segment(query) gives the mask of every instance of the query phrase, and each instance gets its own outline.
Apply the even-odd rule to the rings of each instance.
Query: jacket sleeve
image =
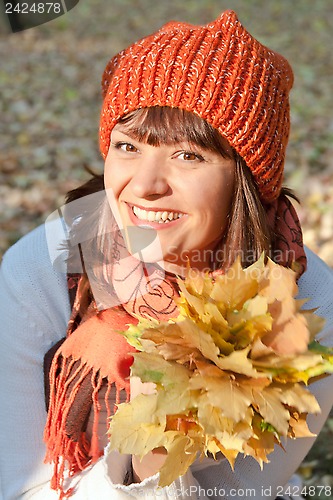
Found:
[[[0,453],[0,479],[2,498],[5,500],[21,498],[24,493],[49,480],[52,469],[51,465],[44,464],[45,447],[43,441],[43,432],[46,416],[43,379],[43,354],[64,335],[69,315],[69,304],[66,287],[66,275],[56,271],[52,266],[49,259],[43,225],[15,244],[4,256],[0,272]]]

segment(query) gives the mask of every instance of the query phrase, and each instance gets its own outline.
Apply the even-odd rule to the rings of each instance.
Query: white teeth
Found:
[[[155,212],[151,211],[149,211],[148,214],[148,221],[152,222],[153,221],[155,220]]]
[[[140,216],[144,214],[142,214],[143,211],[139,208],[137,208],[137,215],[140,219],[142,217]]]
[[[164,211],[164,212],[159,211],[157,212],[151,211],[147,211],[135,206],[132,207],[134,213],[139,219],[149,221],[149,222],[168,223],[171,221],[182,217],[184,215],[181,213]]]

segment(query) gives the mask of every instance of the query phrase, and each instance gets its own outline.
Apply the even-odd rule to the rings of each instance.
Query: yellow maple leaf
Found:
[[[193,347],[199,350],[205,358],[209,359],[214,362],[218,361],[219,349],[213,340],[211,335],[203,330],[196,324],[187,318],[184,319],[176,325],[181,329],[181,338],[184,340],[185,344]]]
[[[315,314],[316,309],[311,309],[307,310],[302,310],[301,312],[306,320],[307,322],[308,327],[310,336],[310,342],[312,342],[318,333],[321,332],[324,327],[325,323],[325,319]]]
[[[289,422],[290,426],[289,433],[288,431],[288,436],[294,439],[302,437],[314,437],[317,436],[310,431],[306,421],[307,413],[301,413],[301,414],[296,411],[292,411]]]
[[[235,461],[240,451],[236,450],[228,449],[224,448],[222,444],[215,438],[208,437],[207,439],[206,446],[206,451],[212,453],[213,457],[216,457],[216,454],[221,453],[228,461],[232,469],[234,469],[234,467]]]
[[[187,435],[177,434],[174,439],[170,440],[164,445],[168,452],[165,462],[160,470],[159,486],[163,487],[169,485],[179,477],[185,473],[196,458],[198,452],[202,451],[204,447],[204,440],[203,436],[197,436],[197,438],[193,439]]]
[[[262,337],[262,342],[273,350],[281,355],[286,355],[290,354],[293,355],[306,352],[310,341],[310,336],[307,321],[303,314],[293,314],[285,323],[278,322],[274,322],[271,331]]]
[[[202,356],[199,350],[192,347],[185,346],[174,343],[169,343],[167,342],[157,347],[159,348],[155,349],[160,353],[163,358],[167,360],[175,360],[181,364],[193,363],[195,359],[202,357]]]
[[[245,456],[252,456],[259,464],[262,470],[264,463],[269,463],[269,458],[268,460],[267,455],[274,451],[275,439],[273,433],[267,432],[261,432],[259,436],[251,437],[248,441],[244,443],[243,448],[243,452]]]
[[[236,309],[240,309],[247,300],[253,298],[256,294],[258,290],[258,281],[243,269],[242,268],[239,257],[225,275],[219,275],[217,277],[210,295],[211,299],[215,301],[220,305],[222,309],[225,308],[232,310]]]
[[[157,447],[162,446],[165,440],[165,432],[164,434],[166,420],[158,417],[156,413],[157,405],[157,394],[147,395],[140,394],[134,400],[129,403],[120,404],[116,413],[112,418],[109,430],[110,440],[110,449],[117,449],[122,453],[128,454],[129,453],[143,456],[149,451]]]
[[[290,384],[276,384],[281,390],[281,394],[280,398],[281,402],[287,405],[295,408],[301,413],[320,413],[320,407],[314,395],[311,393],[303,386],[298,383]]]
[[[248,356],[250,351],[250,345],[244,349],[233,351],[230,355],[217,358],[216,364],[220,369],[225,370],[231,371],[236,373],[246,375],[253,378],[260,378],[264,375],[256,369],[253,365],[252,360],[250,360]]]
[[[165,418],[169,414],[179,413],[183,412],[190,406],[192,397],[190,391],[189,381],[190,377],[190,372],[185,366],[172,361],[164,360],[160,355],[149,353],[141,352],[134,354],[135,361],[132,366],[131,371],[132,376],[138,376],[142,382],[153,382],[157,388],[157,397],[154,411],[157,416],[161,415],[161,418]],[[136,397],[132,402],[136,401]]]
[[[280,387],[270,387],[265,388],[261,391],[253,391],[253,405],[261,415],[265,421],[272,425],[282,436],[287,436],[289,424],[289,411],[284,406],[281,401],[282,391]]]
[[[264,344],[260,338],[255,338],[253,342],[251,347],[250,354],[251,359],[255,362],[260,362],[260,360],[264,359],[269,359],[269,356],[274,355],[274,350],[270,347]]]
[[[296,296],[298,289],[296,281],[296,273],[290,269],[275,263],[270,259],[268,257],[267,263],[259,279],[259,287],[258,291],[259,295],[267,297],[269,305],[277,301],[283,303],[283,309],[282,313],[288,316],[292,315],[295,310],[295,303],[293,298]]]
[[[202,394],[206,394],[207,402],[221,411],[226,418],[231,418],[236,422],[240,421],[244,419],[248,408],[252,402],[252,387],[244,387],[227,375],[212,377],[198,374],[190,379],[190,389],[200,389]],[[198,398],[198,405],[200,406],[204,405],[202,398]]]
[[[318,375],[325,372],[329,373],[328,367],[324,367],[325,363],[320,355],[308,351],[308,352],[300,354],[296,356],[280,356],[275,353],[259,358],[253,360],[253,365],[257,368],[271,374],[274,380],[282,382],[302,382],[307,383],[309,378],[311,377],[311,369],[312,371],[312,377],[315,372]]]

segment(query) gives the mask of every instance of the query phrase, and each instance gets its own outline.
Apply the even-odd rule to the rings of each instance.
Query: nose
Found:
[[[133,194],[138,198],[146,199],[157,198],[167,194],[170,189],[170,186],[168,180],[167,170],[163,161],[154,155],[150,157],[145,157],[137,167],[131,179],[130,184]]]

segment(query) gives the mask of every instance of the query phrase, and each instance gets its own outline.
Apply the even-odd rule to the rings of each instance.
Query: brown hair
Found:
[[[225,269],[230,267],[238,255],[241,257],[242,265],[247,266],[256,261],[263,252],[267,255],[274,256],[274,237],[268,225],[265,208],[259,197],[259,192],[250,171],[243,160],[221,135],[218,131],[205,121],[194,114],[177,108],[161,107],[153,107],[136,110],[122,118],[119,121],[132,136],[139,140],[154,146],[162,144],[170,144],[185,140],[202,148],[218,153],[223,157],[235,160],[236,168],[236,176],[233,200],[228,219],[227,227],[216,252],[217,259],[212,264],[212,269],[220,268]],[[89,225],[94,220],[100,227],[99,233],[105,235],[97,239],[95,251],[89,250],[90,258],[105,260],[106,256],[112,255],[112,234],[105,228],[110,228],[110,211],[105,200],[95,212],[82,217],[82,223]],[[78,188],[68,193],[66,201],[68,203],[84,196],[104,189],[103,175],[94,175],[90,180]]]

